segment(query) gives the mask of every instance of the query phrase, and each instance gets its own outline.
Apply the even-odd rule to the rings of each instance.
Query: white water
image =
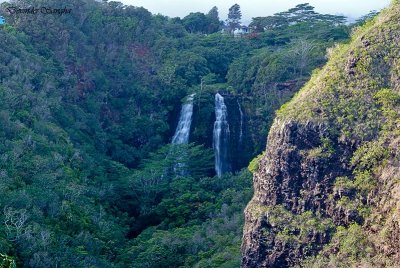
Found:
[[[172,139],[172,144],[187,144],[189,141],[190,128],[191,126],[193,111],[193,99],[195,94],[190,94],[192,95],[189,95],[186,101],[183,105],[181,109],[179,120],[175,133]]]
[[[243,139],[243,119],[244,117],[242,109],[238,99],[237,98],[237,103],[239,108],[240,116],[240,126],[239,139],[239,143],[241,146]]]
[[[229,171],[228,154],[228,144],[230,133],[228,121],[227,116],[227,108],[224,102],[224,99],[218,92],[215,96],[215,110],[216,120],[214,124],[213,137],[213,144],[215,156],[215,170],[219,178],[225,172]]]

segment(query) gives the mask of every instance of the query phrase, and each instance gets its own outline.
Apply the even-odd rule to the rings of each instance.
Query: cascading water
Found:
[[[172,144],[187,144],[189,140],[190,129],[192,120],[193,108],[193,99],[195,94],[192,94],[188,96],[188,97],[185,104],[184,103],[181,109],[179,120],[175,133],[172,139]]]
[[[226,172],[230,171],[230,167],[228,159],[228,149],[230,132],[229,127],[227,116],[227,108],[224,102],[224,99],[218,92],[215,96],[215,110],[216,120],[214,124],[213,137],[213,145],[215,156],[215,170],[218,177],[219,177]]]
[[[239,140],[239,144],[242,145],[243,137],[243,123],[244,119],[243,121],[244,115],[239,101],[237,98],[237,102],[240,114],[240,125]]]
[[[182,106],[178,123],[176,130],[171,142],[173,144],[188,144],[193,112],[193,100],[195,94],[190,94],[187,98],[185,102]],[[173,168],[175,174],[185,175],[187,174],[186,165],[184,164],[186,156],[186,152],[182,152],[178,156],[176,155],[177,151],[172,151],[173,148],[171,148],[170,155],[175,155],[176,159],[175,160],[175,164]]]

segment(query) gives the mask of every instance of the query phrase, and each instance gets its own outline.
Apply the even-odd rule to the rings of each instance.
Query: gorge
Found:
[[[399,188],[398,184],[399,172],[399,0],[374,19],[374,11],[350,23],[345,16],[318,13],[310,4],[300,4],[274,14],[260,8],[263,17],[254,17],[248,26],[235,31],[241,12],[239,5],[231,6],[230,20],[221,21],[217,7],[210,6],[209,13],[197,12],[174,18],[115,1],[75,0],[9,0],[0,2],[0,196],[0,267],[35,268],[58,267],[106,268],[213,267],[220,268],[255,267],[335,267],[399,267]],[[35,6],[73,10],[64,15],[9,13],[8,8],[26,9]]]

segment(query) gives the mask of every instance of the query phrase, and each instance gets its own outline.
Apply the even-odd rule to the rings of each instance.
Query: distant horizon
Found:
[[[369,11],[376,10],[378,11],[390,4],[390,0],[380,0],[378,4],[376,0],[324,0],[324,2],[317,0],[281,0],[277,3],[271,0],[253,0],[249,1],[239,0],[212,0],[193,1],[181,0],[122,0],[121,2],[127,5],[142,6],[154,14],[160,14],[171,17],[179,17],[183,18],[193,12],[198,12],[207,13],[213,6],[217,6],[219,11],[220,19],[226,20],[229,7],[236,3],[241,6],[242,16],[242,22],[246,24],[251,22],[252,18],[272,15],[278,12],[285,11],[299,4],[308,3],[315,8],[316,12],[323,14],[342,15],[351,19],[355,19],[369,13]]]
[[[236,3],[240,5],[242,13],[242,22],[245,24],[251,23],[252,18],[272,15],[278,12],[282,12],[294,7],[299,4],[308,3],[315,8],[316,12],[323,14],[342,15],[352,20],[356,19],[374,10],[378,11],[390,5],[391,0],[380,0],[379,2],[375,0],[324,0],[322,4],[320,0],[281,0],[277,3],[271,0],[251,0],[251,2],[242,0],[207,0],[197,1],[177,0],[120,0],[120,2],[126,5],[130,5],[139,7],[143,7],[154,14],[159,14],[170,17],[178,17],[183,18],[191,13],[198,12],[207,13],[212,7],[217,6],[219,12],[220,20],[226,20],[229,8]],[[7,1],[0,0],[0,3]]]

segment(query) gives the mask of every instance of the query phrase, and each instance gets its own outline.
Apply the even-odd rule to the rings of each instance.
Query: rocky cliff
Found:
[[[266,151],[260,159],[254,177],[255,194],[245,211],[245,223],[242,246],[242,267],[400,267],[400,146],[400,34],[400,1],[393,1],[390,7],[373,20],[356,31],[350,44],[336,47],[329,52],[330,60],[322,70],[316,71],[312,78],[294,98],[280,109],[269,134]]]

